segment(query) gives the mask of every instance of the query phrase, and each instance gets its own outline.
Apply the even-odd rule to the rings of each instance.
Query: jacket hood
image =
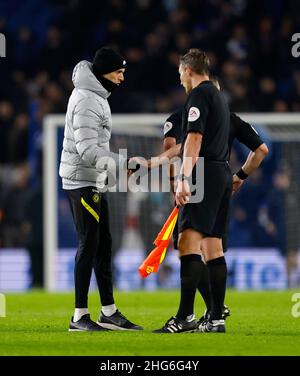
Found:
[[[105,99],[109,97],[110,93],[105,89],[95,76],[92,71],[92,63],[85,60],[83,60],[76,65],[73,71],[72,80],[75,88],[80,89],[84,89],[89,90],[96,93]]]

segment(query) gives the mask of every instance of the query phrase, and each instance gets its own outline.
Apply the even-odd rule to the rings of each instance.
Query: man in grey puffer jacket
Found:
[[[75,311],[70,323],[69,331],[103,331],[108,329],[117,330],[142,330],[142,327],[132,323],[118,311],[114,303],[111,264],[111,254],[112,240],[109,227],[109,215],[106,194],[102,192],[107,179],[107,163],[110,157],[116,162],[125,163],[126,159],[120,155],[110,152],[109,147],[112,124],[110,108],[107,99],[112,91],[123,82],[126,63],[123,57],[110,48],[104,47],[96,52],[93,63],[82,61],[77,64],[73,72],[73,82],[75,87],[70,97],[66,114],[64,140],[59,173],[62,178],[63,188],[66,192],[69,199],[70,205],[79,240],[79,244],[75,260]],[[92,270],[94,269],[99,290],[102,307],[97,323],[91,320],[88,310],[88,293]]]

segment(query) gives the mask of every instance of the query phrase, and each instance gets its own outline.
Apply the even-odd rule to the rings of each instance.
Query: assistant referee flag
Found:
[[[155,239],[154,244],[156,247],[148,256],[141,265],[138,270],[142,278],[145,278],[152,273],[157,273],[159,266],[163,261],[174,229],[178,216],[178,207],[176,206],[170,215],[159,233]]]

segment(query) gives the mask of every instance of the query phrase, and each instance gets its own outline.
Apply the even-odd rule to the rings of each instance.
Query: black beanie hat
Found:
[[[102,47],[101,49],[97,50],[97,51],[93,60],[93,72],[100,76],[126,67],[126,62],[124,58],[110,47]]]

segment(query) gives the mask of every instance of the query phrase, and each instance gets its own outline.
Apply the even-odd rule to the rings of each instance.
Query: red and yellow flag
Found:
[[[178,216],[178,207],[175,207],[157,236],[153,244],[157,246],[148,256],[141,265],[138,270],[142,278],[145,278],[152,273],[157,273],[159,266],[163,261],[174,229]]]

